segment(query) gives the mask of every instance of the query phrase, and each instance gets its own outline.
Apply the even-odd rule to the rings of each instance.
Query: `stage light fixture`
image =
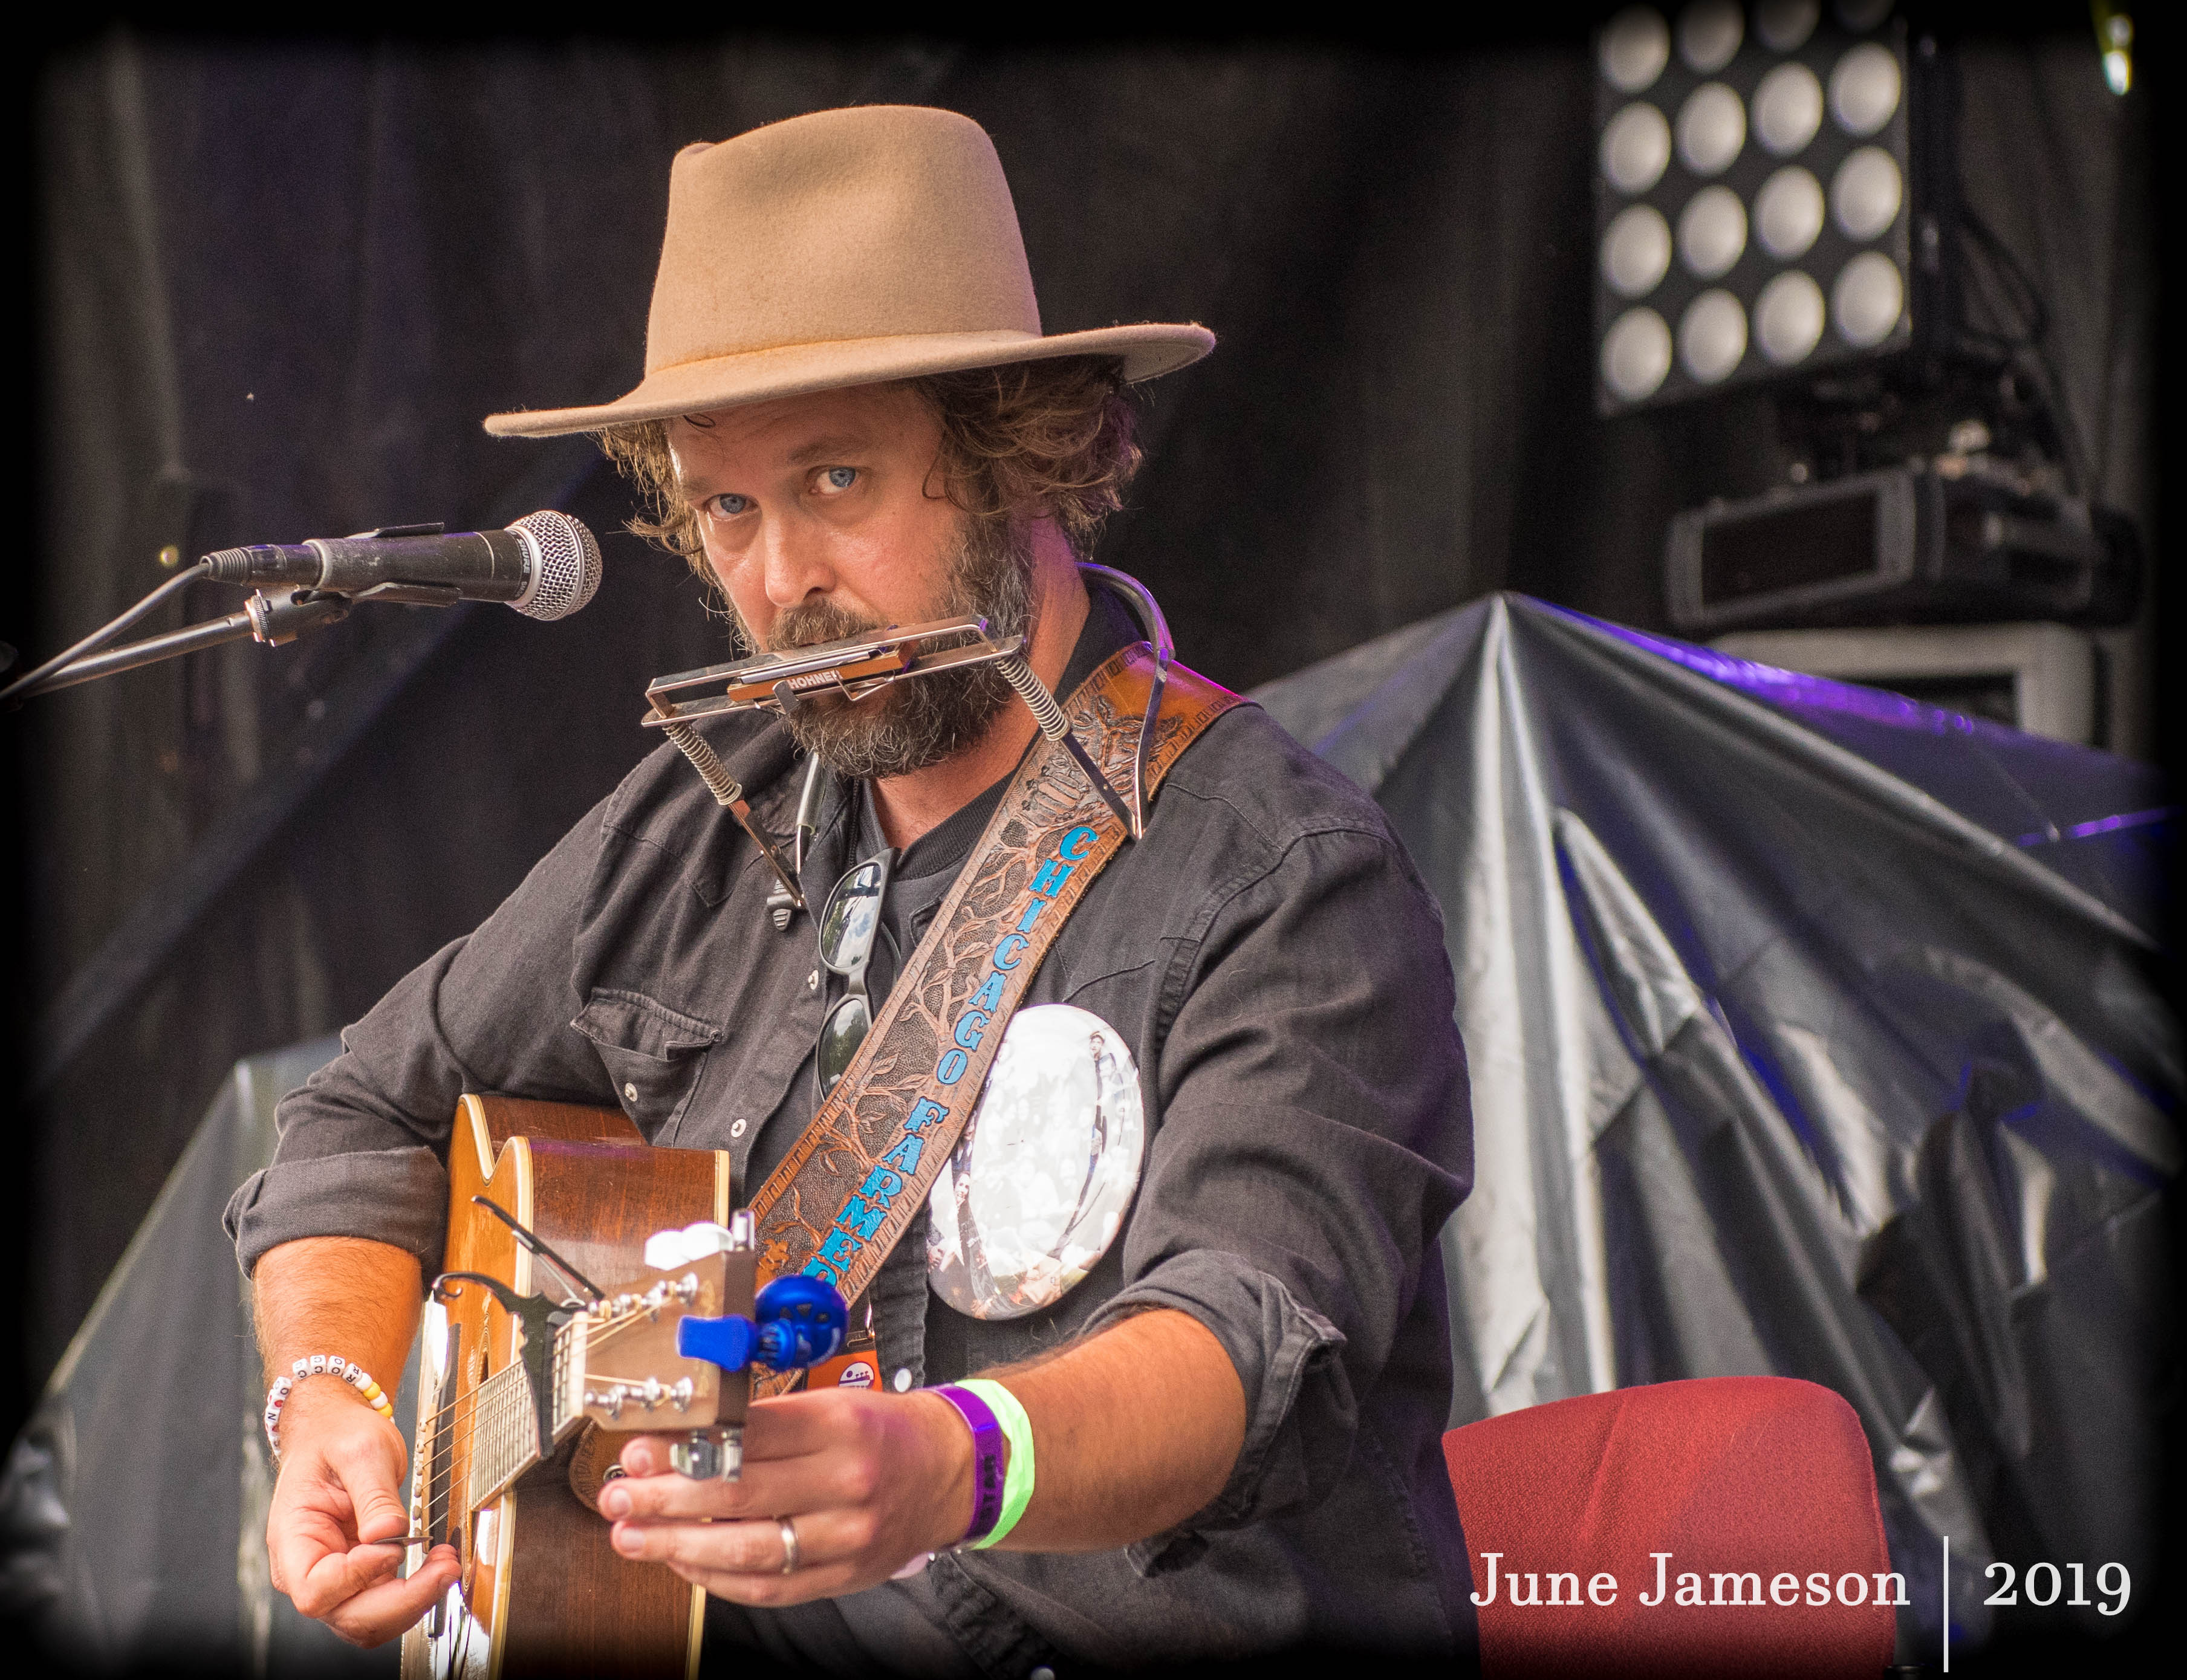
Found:
[[[2139,538],[2130,520],[2091,502],[2087,448],[2056,403],[2044,334],[2051,311],[2014,253],[1963,199],[1953,160],[1957,69],[1926,37],[1914,51],[1891,0],[1759,0],[1744,17],[1700,0],[1679,11],[1628,8],[1605,30],[1596,110],[1606,139],[1596,199],[1604,281],[1597,289],[1600,408],[1609,415],[1767,379],[1776,388],[1745,418],[1769,427],[1785,480],[1747,500],[1715,499],[1673,519],[1665,554],[1671,621],[1688,634],[1742,626],[1841,626],[2039,620],[2115,626],[2132,621],[2140,600]],[[2099,41],[2127,48],[2133,33],[2122,14],[2095,8]],[[1644,169],[1611,170],[1612,124],[1634,152],[1648,139]],[[1963,313],[1971,295],[2004,297],[2000,323]]]
[[[1599,37],[1596,329],[1604,413],[1702,395],[1741,381],[1824,371],[1836,363],[1899,351],[1914,335],[1911,261],[1918,205],[1912,167],[1907,30],[1887,0],[1845,0],[1826,9],[1813,0],[1763,0],[1749,12],[1727,0],[1695,0],[1680,8],[1631,6],[1613,17]]]
[[[1674,516],[1667,539],[1667,602],[1673,626],[1684,633],[1710,635],[1735,628],[2052,620],[2105,626],[2131,621],[2138,605],[2143,560],[2133,523],[2111,510],[2018,487],[2000,476],[1918,463],[1778,491],[1761,498],[1717,503]]]

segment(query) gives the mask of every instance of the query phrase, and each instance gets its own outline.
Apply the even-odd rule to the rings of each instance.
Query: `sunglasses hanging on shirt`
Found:
[[[830,894],[818,923],[819,959],[826,969],[846,979],[847,993],[829,1010],[822,1026],[815,1057],[819,1098],[824,1100],[846,1071],[873,1025],[873,1009],[865,977],[880,924],[880,912],[893,865],[894,851],[885,850],[846,870]]]

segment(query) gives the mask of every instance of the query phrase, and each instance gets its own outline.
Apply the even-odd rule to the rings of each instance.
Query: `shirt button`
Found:
[[[891,1385],[896,1392],[901,1393],[908,1391],[912,1384],[912,1374],[907,1367],[896,1371]]]
[[[818,989],[820,977],[818,969],[815,969],[808,975],[807,986],[808,991],[815,991]]]
[[[729,1135],[733,1139],[740,1138],[747,1129],[747,1121],[741,1117],[734,1121],[729,1130]]]
[[[622,1087],[621,1093],[626,1102],[633,1104],[638,1100],[638,1093],[634,1082],[626,1082]]]

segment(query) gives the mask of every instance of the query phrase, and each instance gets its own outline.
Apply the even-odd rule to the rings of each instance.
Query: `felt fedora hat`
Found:
[[[644,376],[635,390],[606,405],[497,413],[484,423],[494,435],[547,435],[593,430],[829,389],[1056,357],[1095,355],[1121,357],[1127,379],[1141,380],[1195,362],[1213,348],[1214,334],[1197,324],[1133,324],[1044,337],[1012,197],[992,143],[980,126],[957,113],[921,107],[871,106],[822,111],[767,126],[721,143],[687,146],[672,162],[666,233],[649,316]]]

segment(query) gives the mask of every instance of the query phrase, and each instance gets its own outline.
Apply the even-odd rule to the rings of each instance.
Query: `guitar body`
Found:
[[[588,1503],[621,1441],[591,1425],[475,1512],[465,1508],[474,1442],[464,1430],[441,1420],[466,1419],[479,1385],[519,1358],[521,1328],[483,1286],[461,1282],[427,1312],[415,1446],[419,1513],[457,1547],[464,1567],[458,1587],[402,1641],[402,1680],[524,1680],[531,1676],[577,1674],[643,1680],[688,1680],[697,1672],[704,1594],[661,1565],[634,1564],[613,1553],[606,1523]],[[728,1218],[729,1167],[725,1153],[650,1148],[621,1112],[494,1097],[464,1096],[447,1157],[452,1194],[445,1270],[477,1273],[507,1283],[517,1295],[560,1295],[550,1271],[518,1245],[508,1227],[472,1202],[481,1194],[505,1210],[577,1270],[606,1288],[638,1271],[644,1240],[659,1229]]]

